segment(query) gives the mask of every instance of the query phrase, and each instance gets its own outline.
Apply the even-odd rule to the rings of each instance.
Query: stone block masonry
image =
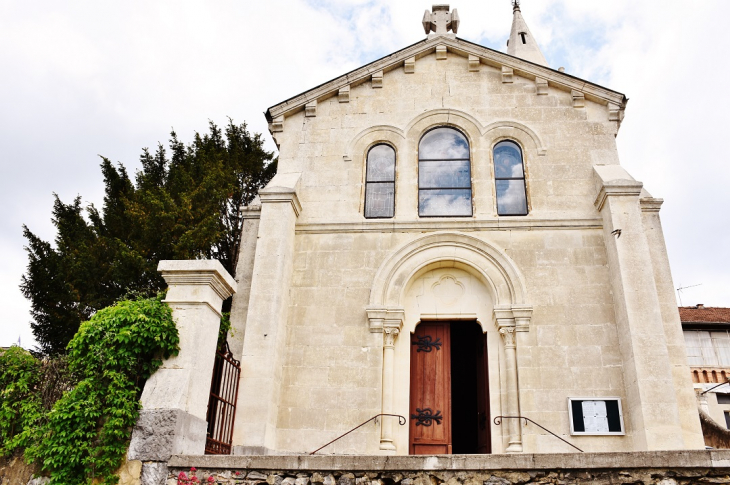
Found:
[[[319,456],[299,455],[277,456],[174,456],[169,463],[168,485],[177,484],[180,471],[190,475],[190,468],[195,467],[197,476],[203,484],[212,475],[212,483],[235,485],[477,485],[548,484],[610,484],[681,485],[711,483],[730,483],[730,450],[725,450],[616,453],[488,455],[394,456]]]

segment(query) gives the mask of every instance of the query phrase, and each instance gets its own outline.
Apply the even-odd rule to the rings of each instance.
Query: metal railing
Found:
[[[494,418],[494,425],[500,425],[503,419],[524,419],[526,426],[528,421],[532,423],[550,434],[560,440],[579,451],[583,453],[584,451],[576,446],[567,441],[551,431],[534,421],[529,418],[521,416],[498,416]]]
[[[238,386],[241,369],[239,360],[235,360],[226,342],[222,348],[217,349],[216,353],[207,414],[207,432],[205,448],[205,454],[231,454],[233,428],[237,402]]]
[[[314,455],[317,452],[333,443],[373,420],[381,416],[399,417],[399,425],[404,426],[406,423],[406,418],[401,415],[381,413],[374,416],[357,426],[353,428],[324,445],[310,453],[310,455]]]

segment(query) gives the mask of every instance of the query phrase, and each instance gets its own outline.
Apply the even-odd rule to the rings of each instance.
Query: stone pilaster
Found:
[[[235,293],[236,283],[219,262],[212,260],[197,260],[193,261],[160,261],[158,269],[169,286],[165,301],[172,309],[180,339],[180,351],[178,355],[166,360],[158,370],[148,379],[142,394],[142,410],[133,434],[128,454],[129,460],[140,460],[144,462],[142,476],[150,475],[174,454],[204,454],[206,431],[206,415],[223,300]]]
[[[237,438],[234,442],[234,454],[267,454],[276,450],[276,429],[281,386],[289,303],[288,297],[293,269],[295,224],[301,208],[296,191],[300,173],[292,174],[278,174],[259,194],[261,201],[261,212],[251,282],[245,339],[241,359],[242,368],[235,430]]]
[[[671,366],[673,382],[678,404],[685,449],[704,449],[705,444],[697,410],[697,400],[693,388],[690,369],[687,363],[685,342],[678,310],[673,281],[659,214],[663,200],[651,197],[644,189],[640,201],[642,220],[651,258],[657,292]]]
[[[684,448],[683,436],[667,344],[654,275],[651,254],[644,229],[639,201],[643,184],[636,181],[618,165],[594,166],[598,193],[595,204],[603,219],[603,228],[613,295],[618,338],[622,356],[627,402],[623,407],[630,422],[629,431],[633,436],[635,450],[644,451],[680,449]]]
[[[520,416],[517,357],[516,352],[516,338],[517,326],[511,309],[505,309],[495,308],[494,312],[495,314],[496,325],[503,339],[505,352],[506,390],[506,404],[505,415],[515,417]],[[519,419],[506,419],[504,425],[507,426],[509,438],[508,445],[505,451],[508,453],[519,453],[523,451],[522,440],[521,423]]]
[[[254,265],[259,226],[261,214],[261,202],[257,196],[252,203],[241,208],[241,216],[243,220],[242,233],[236,267],[237,292],[233,297],[231,311],[231,325],[232,331],[228,340],[230,349],[236,359],[240,359],[245,337],[246,324]]]
[[[403,326],[404,310],[397,308],[382,309],[370,308],[367,311],[371,331],[383,331],[383,357],[382,380],[382,401],[381,414],[394,414],[393,402],[394,388],[394,371],[395,343]],[[398,418],[390,416],[381,416],[381,427],[380,449],[382,454],[395,455],[397,450],[393,438],[393,421]]]

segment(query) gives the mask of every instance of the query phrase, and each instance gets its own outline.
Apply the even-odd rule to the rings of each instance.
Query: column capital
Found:
[[[516,327],[512,326],[506,326],[499,329],[499,334],[503,337],[505,344],[505,349],[516,349],[516,342],[515,337]]]
[[[233,295],[236,291],[237,284],[233,277],[229,274],[219,261],[215,260],[161,260],[158,265],[158,269],[168,286],[168,292],[164,301],[170,304],[206,304],[214,311],[220,315],[222,301]]]
[[[497,328],[500,332],[503,327],[515,327],[515,320],[511,306],[499,306],[494,308],[494,321]]]
[[[528,332],[530,327],[531,318],[533,311],[533,307],[529,305],[512,305],[512,313],[515,320],[516,327],[516,331],[521,332]]]
[[[366,310],[368,317],[370,332],[375,333],[379,333],[384,332],[388,329],[397,329],[399,332],[402,327],[404,320],[405,312],[403,308],[393,307],[367,307]]]

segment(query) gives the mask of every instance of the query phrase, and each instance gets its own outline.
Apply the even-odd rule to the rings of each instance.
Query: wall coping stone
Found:
[[[440,470],[463,471],[498,470],[582,469],[643,468],[730,468],[730,450],[683,450],[675,451],[588,453],[503,454],[481,455],[434,455],[412,456],[350,455],[279,455],[253,456],[209,455],[173,455],[168,463],[170,467],[185,468],[193,466],[197,468],[266,470],[351,471],[436,471]]]

